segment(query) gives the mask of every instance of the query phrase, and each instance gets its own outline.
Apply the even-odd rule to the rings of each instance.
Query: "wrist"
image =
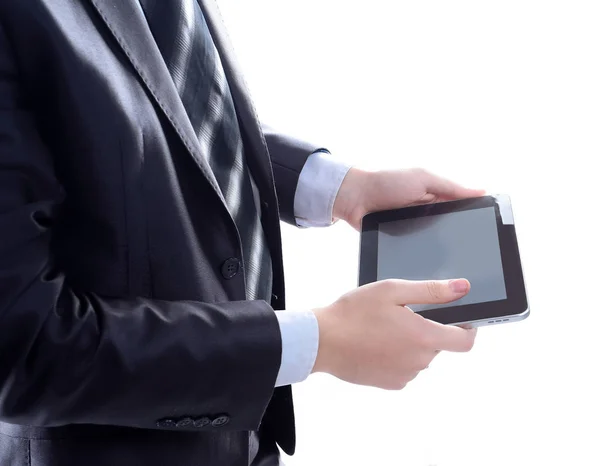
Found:
[[[335,353],[331,348],[331,331],[330,312],[327,312],[327,308],[314,309],[313,312],[317,320],[319,332],[319,343],[314,365],[311,373],[331,373],[332,357]]]
[[[354,225],[359,221],[366,212],[364,200],[369,197],[364,193],[368,190],[371,173],[354,167],[349,170],[340,187],[333,206],[333,216],[335,220],[340,219]]]

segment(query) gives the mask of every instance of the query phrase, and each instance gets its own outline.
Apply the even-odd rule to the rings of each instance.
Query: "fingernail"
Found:
[[[449,284],[450,284],[450,287],[454,293],[460,294],[464,293],[468,290],[469,286],[468,280],[460,279],[458,280],[451,280]]]

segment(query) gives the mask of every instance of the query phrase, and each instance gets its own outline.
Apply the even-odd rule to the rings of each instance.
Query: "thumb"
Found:
[[[461,185],[448,179],[431,174],[428,174],[425,184],[427,191],[435,196],[447,199],[459,199],[477,197],[482,196],[486,194],[486,190],[468,188]]]
[[[465,296],[470,290],[470,285],[469,281],[465,279],[443,280],[430,280],[414,281],[395,279],[390,279],[390,285],[391,297],[397,305],[424,304],[442,304],[451,302],[459,299]]]

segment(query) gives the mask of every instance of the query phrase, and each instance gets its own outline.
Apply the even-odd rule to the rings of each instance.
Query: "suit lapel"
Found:
[[[245,141],[251,149],[247,155],[247,159],[253,174],[259,184],[268,188],[266,192],[275,193],[272,168],[266,142],[252,101],[242,74],[235,62],[235,54],[224,25],[222,17],[215,0],[198,0],[219,53],[233,98],[237,114],[245,137]]]
[[[156,102],[162,110],[181,139],[190,154],[194,159],[225,206],[223,197],[205,156],[200,153],[199,143],[168,69],[154,40],[138,0],[89,0],[98,12]]]

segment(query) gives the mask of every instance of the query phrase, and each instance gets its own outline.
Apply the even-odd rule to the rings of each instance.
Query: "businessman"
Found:
[[[482,194],[420,170],[367,172],[338,163],[326,149],[277,132],[260,124],[212,0],[0,0],[0,464],[42,466],[207,466],[279,464],[279,448],[293,455],[295,436],[291,388],[314,372],[326,372],[347,382],[389,389],[402,389],[441,351],[469,351],[474,341],[474,331],[439,325],[419,317],[403,305],[410,303],[449,302],[468,294],[469,283],[460,279],[444,282],[386,281],[359,288],[318,309],[286,311],[279,220],[301,227],[326,226],[341,219],[357,229],[368,211]]]

